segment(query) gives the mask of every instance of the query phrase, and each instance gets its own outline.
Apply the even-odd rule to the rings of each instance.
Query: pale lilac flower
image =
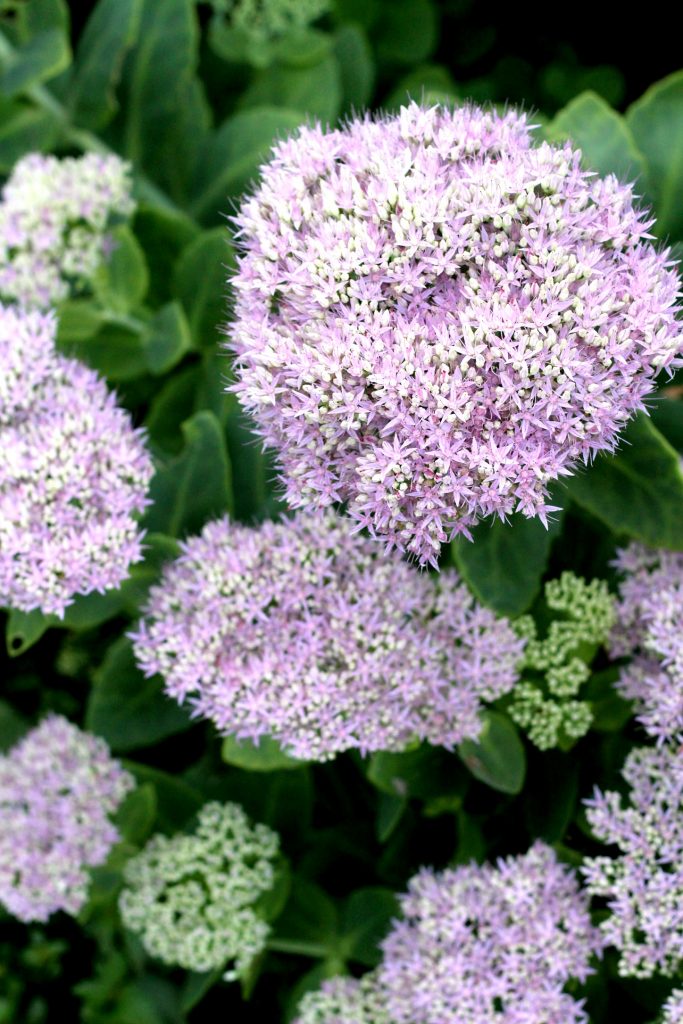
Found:
[[[389,1018],[396,1024],[493,1024],[578,1024],[587,1020],[582,1004],[562,990],[570,979],[586,980],[592,955],[601,951],[600,935],[591,924],[586,898],[579,890],[574,871],[560,864],[551,848],[539,841],[525,855],[499,860],[496,865],[468,865],[436,873],[425,867],[411,880],[401,902],[404,920],[395,922],[383,945],[383,960],[376,973]]]
[[[254,739],[267,735],[277,740],[295,757],[322,761],[346,749],[401,750],[416,737],[449,746],[479,734],[481,701],[498,698],[514,685],[523,644],[508,623],[477,604],[454,573],[444,573],[436,581],[353,531],[351,522],[330,512],[247,528],[224,520],[209,523],[200,535],[182,544],[182,555],[167,567],[160,583],[151,590],[144,617],[133,639],[137,660],[146,674],[162,674],[168,694],[192,705],[196,713],[212,720],[221,732]]]
[[[620,600],[617,606],[617,622],[611,638],[611,653],[616,657],[628,656],[630,660],[621,670],[617,686],[624,697],[635,701],[639,720],[648,733],[661,743],[669,740],[680,743],[683,738],[683,554],[661,550],[654,551],[637,544],[633,544],[619,552],[615,564],[624,577],[619,588]]]
[[[290,506],[312,508],[345,501],[350,515],[378,537],[428,563],[437,560],[440,545],[489,514],[548,517],[548,484],[600,450],[613,450],[619,431],[653,389],[656,374],[679,365],[678,280],[667,250],[658,252],[650,242],[651,216],[635,207],[632,187],[584,171],[572,147],[533,146],[525,116],[512,110],[501,114],[472,107],[423,109],[413,103],[394,116],[354,120],[340,130],[302,127],[297,136],[276,146],[255,193],[245,199],[236,221],[240,257],[234,278],[235,321],[228,329],[238,368],[237,394],[254,417],[264,442],[277,450]]]
[[[8,912],[23,921],[44,921],[59,909],[75,916],[86,902],[89,883],[88,868],[102,864],[120,835],[109,819],[134,785],[133,777],[112,758],[104,740],[83,732],[60,716],[50,716],[5,755],[0,755],[0,902]]]
[[[54,352],[56,324],[53,317],[0,307],[0,431],[0,603],[26,612],[38,608],[61,616],[75,595],[115,588],[127,577],[130,565],[142,558],[142,535],[136,519],[147,504],[146,493],[154,469],[140,431],[134,429],[128,413],[116,405],[115,397],[92,369]]]
[[[663,1013],[662,1024],[683,1024],[683,989],[677,989],[672,992],[663,1007]]]
[[[624,976],[648,977],[657,972],[674,976],[683,964],[683,755],[679,749],[668,746],[659,748],[636,748],[627,756],[622,775],[631,788],[625,804],[617,792],[596,790],[592,799],[586,801],[588,820],[595,835],[604,842],[618,847],[619,855],[586,858],[582,869],[589,893],[607,900],[610,915],[601,925],[606,940],[620,951],[619,971]]]

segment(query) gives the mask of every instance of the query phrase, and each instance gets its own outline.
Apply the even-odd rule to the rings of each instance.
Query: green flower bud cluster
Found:
[[[324,982],[321,988],[306,993],[299,1004],[298,1011],[294,1024],[390,1024],[382,997],[376,983],[375,972],[370,972],[359,979],[344,977],[336,977]]]
[[[219,47],[219,53],[225,49],[224,34],[226,30],[237,33],[247,47],[242,49],[242,58],[260,66],[268,64],[274,55],[269,50],[269,46],[291,33],[300,33],[330,10],[332,0],[210,0],[216,14],[218,23],[222,26],[223,42]]]
[[[531,741],[542,750],[560,746],[566,748],[588,731],[593,719],[590,703],[578,698],[582,686],[589,677],[591,664],[598,650],[606,641],[615,620],[615,603],[604,580],[595,579],[588,582],[569,571],[548,582],[544,590],[545,606],[550,619],[544,638],[539,637],[535,621],[528,615],[514,623],[518,633],[527,639],[521,670],[523,675],[513,692],[509,713],[515,722],[526,731]]]
[[[200,972],[221,968],[234,960],[234,968],[224,975],[227,981],[243,976],[253,960],[264,947],[270,928],[253,906],[261,895],[273,887],[275,879],[275,860],[279,847],[279,836],[264,824],[252,825],[242,808],[237,804],[212,802],[200,809],[198,826],[193,834],[173,836],[155,835],[140,853],[129,861],[125,869],[125,886],[120,896],[119,907],[124,925],[139,935],[147,952],[165,963]]]

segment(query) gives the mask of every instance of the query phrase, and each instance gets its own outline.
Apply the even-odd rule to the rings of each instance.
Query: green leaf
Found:
[[[391,837],[403,816],[407,806],[407,798],[394,795],[380,791],[375,824],[375,833],[379,842],[384,843]]]
[[[142,330],[142,325],[123,325],[105,320],[95,335],[77,340],[72,333],[70,341],[65,338],[60,325],[58,323],[57,340],[58,348],[66,354],[81,360],[114,382],[126,381],[142,376],[148,372],[148,366]]]
[[[459,536],[452,544],[451,549],[456,566],[471,590],[480,601],[500,614],[515,617],[528,609],[539,592],[543,575],[547,567],[551,545],[560,528],[560,518],[555,518],[547,530],[538,518],[527,518],[517,512],[507,524],[497,518],[480,523],[472,529],[473,542]]]
[[[626,120],[638,148],[646,157],[648,190],[654,200],[658,235],[672,240],[683,239],[683,205],[680,200],[683,189],[683,71],[678,71],[652,86],[646,93],[627,110]]]
[[[58,27],[49,27],[35,34],[22,46],[14,51],[7,62],[4,73],[0,78],[0,93],[8,98],[26,91],[32,87],[57,75],[70,64],[71,53],[68,38],[63,29]]]
[[[179,537],[198,532],[207,521],[233,510],[231,474],[224,435],[214,414],[202,410],[183,423],[182,427],[186,445],[180,455],[158,470],[153,479],[150,488],[151,506],[144,518],[144,524],[149,530],[175,537]]]
[[[145,422],[145,426],[154,442],[168,454],[178,454],[183,446],[182,423],[192,415],[196,409],[195,398],[200,372],[198,366],[194,365],[181,369],[164,381],[150,403],[149,412]]]
[[[51,112],[20,103],[4,102],[0,97],[0,173],[9,174],[17,161],[28,152],[47,151],[55,144],[61,129],[59,119]]]
[[[375,81],[375,70],[372,52],[368,39],[360,26],[356,24],[346,24],[341,27],[335,36],[334,47],[340,70],[344,112],[354,111],[358,113],[368,106],[372,99]]]
[[[649,408],[650,417],[654,426],[679,453],[683,451],[683,401],[659,395]]]
[[[544,752],[541,756],[534,754],[537,770],[533,772],[533,762],[529,775],[528,794],[526,791],[524,808],[526,821],[530,834],[552,844],[562,839],[573,817],[578,798],[579,786],[579,766],[574,755],[552,750]]]
[[[377,966],[381,959],[379,944],[386,937],[393,919],[399,916],[399,905],[395,893],[388,889],[372,887],[355,891],[347,900],[342,911],[340,931],[339,953],[344,959],[358,962],[370,967]]]
[[[368,758],[366,772],[367,779],[382,792],[402,798],[429,799],[436,796],[463,794],[468,781],[456,758],[442,749],[423,744],[415,749],[400,753],[378,752]]]
[[[81,34],[76,52],[68,93],[68,105],[75,123],[82,127],[92,130],[99,130],[111,120],[119,106],[116,93],[122,70],[124,58],[137,39],[143,0],[98,0]]]
[[[428,59],[438,42],[438,22],[435,8],[431,0],[384,0],[383,6],[384,12],[377,41],[377,50],[380,60],[394,63],[415,64]]]
[[[229,243],[228,233],[224,227],[204,232],[184,249],[176,265],[174,273],[174,294],[181,302],[185,310],[194,342],[196,347],[215,347],[219,339],[219,328],[226,316],[226,277],[232,257],[232,249]]]
[[[115,823],[122,838],[126,841],[136,846],[142,846],[148,838],[153,828],[157,809],[157,801],[155,787],[150,783],[145,783],[136,787],[126,798],[115,815]]]
[[[183,1013],[187,1014],[198,1005],[214,985],[220,982],[224,973],[224,968],[202,973],[188,971],[183,985],[181,999],[181,1008]]]
[[[266,772],[284,769],[295,769],[304,766],[306,762],[291,757],[284,753],[277,741],[264,736],[256,743],[250,740],[240,740],[232,736],[228,736],[223,741],[221,754],[223,761],[234,766],[251,771]]]
[[[67,346],[72,343],[82,343],[94,337],[104,324],[104,314],[101,308],[91,300],[83,299],[64,300],[58,307],[58,337],[60,345]]]
[[[150,280],[147,298],[147,302],[155,308],[167,302],[173,297],[172,290],[174,268],[182,251],[198,236],[200,229],[189,218],[169,210],[142,204],[138,208],[133,221],[133,231],[145,254],[148,265]]]
[[[198,161],[193,188],[192,214],[197,218],[212,223],[229,208],[229,199],[240,194],[256,177],[260,166],[268,156],[273,145],[293,132],[306,120],[306,115],[299,111],[282,106],[263,106],[237,113],[229,118],[207,138]],[[224,229],[220,232],[211,233],[211,237],[222,239],[223,263],[227,254],[227,233]],[[222,282],[218,292],[222,297],[224,286]]]
[[[585,165],[601,174],[615,173],[621,180],[630,181],[641,176],[645,172],[646,161],[636,144],[630,129],[624,118],[610,107],[600,96],[592,92],[584,92],[573,100],[557,114],[545,131],[549,141],[563,141],[568,138],[581,149]]]
[[[273,942],[268,944],[275,949],[282,949],[285,944],[289,944],[291,952],[299,952],[303,955],[323,955],[334,950],[339,922],[336,907],[325,891],[315,884],[300,877],[294,875],[288,900],[274,927]],[[318,952],[304,952],[305,947],[318,947]]]
[[[418,68],[401,78],[387,98],[384,105],[387,110],[396,111],[409,100],[413,100],[419,103],[452,102],[456,100],[458,95],[455,83],[448,69],[439,65],[425,65]]]
[[[106,740],[113,751],[123,752],[153,745],[161,740],[189,729],[193,724],[188,712],[164,693],[161,677],[145,678],[136,665],[131,643],[123,636],[110,647],[102,665],[96,674],[86,713],[86,727]]]
[[[572,500],[586,509],[616,533],[633,537],[652,547],[683,550],[683,478],[677,453],[644,414],[640,414],[624,429],[620,451],[612,455],[601,453],[590,468],[579,471],[564,484]]]
[[[9,613],[6,625],[6,647],[8,654],[12,657],[17,657],[24,653],[39,641],[48,628],[57,621],[55,616],[47,616],[37,609],[28,613],[13,609]]]
[[[179,302],[173,301],[162,307],[150,321],[143,339],[148,369],[153,374],[157,375],[166,373],[176,365],[191,348],[192,338],[184,311]]]
[[[121,225],[111,231],[113,250],[108,260],[98,270],[93,283],[95,293],[106,310],[114,313],[125,314],[141,303],[147,291],[149,278],[145,256],[135,237],[127,226]]]
[[[487,710],[482,715],[484,723],[478,741],[466,740],[458,746],[458,754],[465,765],[476,778],[496,790],[510,794],[518,794],[523,786],[526,770],[526,758],[524,748],[515,727],[506,715]]]
[[[140,785],[149,783],[154,786],[157,802],[157,823],[162,830],[169,833],[174,833],[185,828],[205,803],[205,798],[199,791],[182,779],[146,764],[124,760],[121,764],[132,773]]]
[[[251,85],[243,94],[240,104],[245,108],[275,106],[303,112],[308,117],[318,119],[324,124],[333,124],[340,112],[342,96],[341,75],[339,65],[334,55],[330,55],[311,67],[296,68],[275,64],[257,74]]]
[[[5,701],[0,699],[0,753],[4,753],[16,744],[29,730],[29,723],[20,715],[14,710],[12,706]]]

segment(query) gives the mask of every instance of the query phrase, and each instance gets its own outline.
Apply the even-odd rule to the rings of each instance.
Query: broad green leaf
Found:
[[[122,838],[127,842],[140,847],[148,838],[153,828],[156,815],[157,803],[156,792],[153,785],[149,782],[138,786],[128,795],[116,813],[114,821]]]
[[[645,156],[647,163],[646,181],[649,193],[653,197],[657,222],[657,231],[660,236],[673,241],[683,239],[683,205],[680,200],[683,189],[683,71],[678,71],[652,86],[646,93],[627,110],[626,120],[638,148]]]
[[[162,307],[155,315],[148,325],[143,340],[148,368],[151,373],[156,375],[166,373],[176,365],[191,348],[192,338],[185,314],[179,302],[173,301]]]
[[[222,759],[227,763],[240,768],[252,771],[265,772],[286,769],[295,769],[304,766],[306,762],[291,757],[283,752],[278,742],[267,737],[263,737],[257,742],[245,739],[241,741],[231,735],[223,739],[222,750]]]
[[[660,395],[649,405],[649,411],[653,425],[679,453],[683,451],[683,400],[665,397]]]
[[[573,501],[585,508],[616,533],[635,538],[650,546],[683,551],[683,478],[677,453],[644,414],[639,414],[624,430],[620,447],[615,455],[600,454],[590,468],[578,470],[565,484],[566,490]]]
[[[186,972],[185,981],[183,985],[181,999],[181,1010],[186,1014],[199,1004],[213,986],[220,982],[225,971],[222,967],[215,970],[202,973],[190,971]]]
[[[65,353],[81,360],[114,382],[131,380],[148,373],[148,366],[143,335],[144,324],[123,324],[106,320],[95,335],[77,340],[73,336],[68,341],[63,337],[59,324],[57,335],[58,348]]]
[[[356,890],[345,902],[341,916],[340,928],[339,955],[346,959],[371,967],[377,966],[381,959],[380,942],[386,937],[393,919],[399,916],[399,905],[396,895],[391,890],[377,887]]]
[[[95,293],[106,310],[118,314],[126,314],[141,303],[147,291],[149,278],[145,256],[135,237],[127,226],[122,225],[111,231],[113,249],[107,261],[99,267],[93,283]]]
[[[91,130],[99,130],[111,120],[119,106],[116,94],[122,70],[124,58],[137,39],[143,0],[98,0],[84,28],[78,44],[68,91],[68,104],[74,120],[78,125]]]
[[[463,794],[467,784],[467,779],[456,757],[441,749],[424,744],[414,749],[400,753],[380,752],[373,754],[367,761],[366,776],[373,785],[383,792],[397,797],[427,799],[437,796]]]
[[[448,69],[439,65],[425,65],[416,69],[401,79],[386,99],[384,106],[389,110],[397,110],[409,100],[414,100],[419,103],[452,102],[457,99],[458,93],[455,83]]]
[[[407,798],[393,795],[385,792],[380,792],[378,802],[375,824],[375,833],[379,843],[384,843],[391,837],[404,814],[407,806]]]
[[[29,723],[20,715],[15,711],[13,707],[4,700],[0,700],[0,753],[4,753],[16,744],[25,734],[29,729]]]
[[[232,250],[226,228],[216,228],[204,232],[184,249],[176,265],[174,273],[174,295],[181,301],[187,316],[195,347],[215,347],[220,339],[219,329],[226,317],[226,279],[232,256]]]
[[[375,82],[375,70],[372,51],[367,37],[360,26],[356,24],[346,24],[339,29],[334,40],[334,47],[340,70],[343,101],[343,111],[361,113],[371,101]]]
[[[175,537],[182,537],[199,531],[206,522],[233,510],[231,475],[224,435],[215,416],[207,411],[201,411],[182,424],[185,446],[180,455],[158,470],[150,486],[151,506],[144,518],[144,524],[149,530]]]
[[[548,139],[554,142],[569,139],[581,149],[585,165],[601,174],[615,173],[621,180],[631,181],[641,176],[645,170],[646,162],[643,154],[639,151],[627,122],[599,96],[592,92],[584,92],[573,100],[555,116],[546,129]]]
[[[10,59],[6,62],[4,74],[0,78],[0,93],[8,98],[26,91],[32,87],[57,75],[69,65],[71,54],[68,38],[62,27],[46,28],[32,36],[24,45],[14,51]]]
[[[458,746],[458,754],[465,765],[476,778],[496,790],[510,794],[516,794],[521,791],[526,773],[526,760],[524,748],[515,727],[508,717],[498,712],[486,711],[482,716],[484,722],[478,741],[466,740]]]
[[[93,337],[102,328],[104,321],[104,314],[101,308],[93,301],[86,299],[74,299],[61,302],[58,309],[58,335],[60,344],[66,346],[72,343],[82,343]]]
[[[151,402],[148,415],[145,421],[145,426],[154,442],[166,453],[177,454],[182,450],[183,444],[182,423],[193,415],[196,408],[195,397],[199,382],[200,369],[195,365],[180,369],[167,379],[158,390]]]
[[[122,761],[123,766],[132,773],[140,785],[149,783],[154,786],[157,802],[157,822],[161,830],[172,834],[187,827],[192,819],[198,812],[205,802],[205,798],[199,791],[182,779],[146,764],[126,760]]]
[[[431,0],[383,0],[383,16],[377,36],[377,50],[380,60],[399,64],[415,64],[426,60],[431,54],[438,42],[438,21],[435,7]]]
[[[24,653],[39,641],[48,628],[58,621],[55,616],[46,616],[39,609],[26,613],[12,608],[7,618],[6,629],[6,645],[7,653],[12,657],[17,657]]]
[[[575,755],[552,750],[539,755],[534,752],[534,761],[530,764],[529,781],[525,793],[524,812],[530,834],[551,843],[561,841],[574,815],[579,793],[579,765]]]
[[[317,885],[298,876],[294,876],[288,900],[274,927],[273,941],[268,943],[271,948],[299,952],[303,955],[324,955],[326,950],[332,952],[336,944],[339,925],[339,919],[335,905],[323,889]],[[312,951],[318,946],[318,952]]]
[[[47,151],[55,144],[62,126],[55,114],[23,103],[5,102],[0,97],[0,173],[9,174],[17,161],[28,152]]]
[[[500,614],[514,617],[527,610],[540,590],[542,578],[547,566],[551,545],[560,528],[560,517],[556,514],[547,530],[538,518],[527,518],[517,512],[506,524],[497,518],[482,522],[472,529],[473,542],[459,536],[453,543],[451,549],[457,568],[476,597],[484,604]]]
[[[283,106],[264,106],[237,113],[229,118],[207,138],[198,162],[193,189],[192,214],[199,219],[213,224],[229,207],[229,199],[240,194],[256,177],[260,165],[268,156],[273,145],[293,132],[306,120],[306,115],[298,110],[288,109]],[[225,250],[228,233],[223,230],[219,236]]]
[[[153,745],[163,739],[189,729],[193,724],[189,712],[164,693],[161,677],[145,678],[137,666],[130,641],[123,636],[110,647],[102,665],[96,674],[86,713],[86,728],[104,738],[114,752],[123,752]]]
[[[147,302],[154,307],[162,305],[172,298],[173,274],[175,265],[181,253],[199,234],[199,227],[192,222],[189,217],[143,203],[138,208],[133,221],[133,231],[146,256],[150,279],[147,297]]]
[[[315,65],[303,68],[296,68],[275,64],[257,74],[249,88],[242,94],[241,105],[245,108],[277,106],[303,112],[304,117],[319,119],[323,124],[333,124],[340,112],[342,97],[341,73],[337,59],[331,54]]]
[[[319,63],[329,54],[332,47],[332,40],[329,34],[318,29],[309,27],[294,29],[273,43],[273,57],[278,61],[290,67],[306,67]]]

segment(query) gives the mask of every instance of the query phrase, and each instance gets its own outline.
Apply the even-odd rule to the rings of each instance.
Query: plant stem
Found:
[[[280,952],[287,953],[315,958],[326,959],[330,954],[329,948],[324,945],[319,943],[302,941],[294,939],[286,939],[270,938],[267,943],[267,948],[274,952]]]

